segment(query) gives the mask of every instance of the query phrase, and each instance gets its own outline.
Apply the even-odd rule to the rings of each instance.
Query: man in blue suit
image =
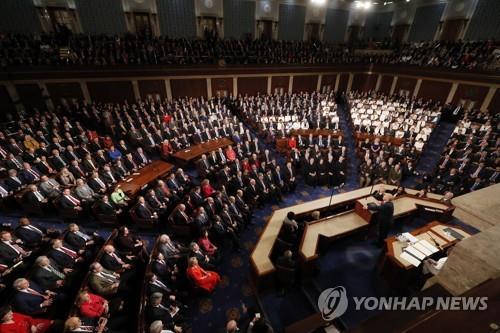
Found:
[[[12,304],[15,309],[20,313],[32,316],[44,314],[53,303],[56,294],[52,292],[43,290],[38,285],[23,278],[19,278],[14,281],[13,286],[17,293],[14,296]]]

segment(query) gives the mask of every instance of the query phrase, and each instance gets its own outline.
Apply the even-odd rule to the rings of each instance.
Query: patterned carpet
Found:
[[[296,192],[284,197],[284,201],[279,205],[268,205],[254,213],[254,225],[242,233],[240,241],[242,248],[239,253],[225,253],[225,257],[217,271],[222,275],[222,282],[212,295],[200,297],[192,302],[192,328],[195,333],[211,333],[222,329],[229,319],[237,319],[242,316],[241,307],[242,302],[251,307],[256,306],[257,301],[249,282],[250,276],[249,256],[267,220],[274,210],[338,193],[326,187],[309,187],[300,180]],[[320,270],[312,282],[317,290],[341,285],[345,286],[352,296],[375,296],[393,295],[395,292],[381,280],[377,267],[381,252],[370,240],[365,240],[360,237],[354,236],[335,241],[319,259]],[[275,332],[283,332],[286,326],[313,313],[315,300],[308,299],[306,292],[298,288],[282,296],[277,291],[271,290],[260,295],[264,313],[272,324]],[[453,129],[452,124],[442,124],[436,130],[417,167],[418,171],[429,172],[435,166],[446,142]],[[355,144],[345,113],[340,112],[340,124],[347,148],[348,175],[346,185],[341,191],[349,191],[358,187],[358,177],[357,173],[359,162],[354,154]],[[342,319],[348,327],[354,327],[376,313],[348,310]],[[414,219],[397,224],[392,232],[411,231],[426,222],[422,219]],[[41,223],[45,227],[61,228],[60,222],[54,218],[32,219],[34,223]],[[103,230],[91,222],[86,228],[96,230],[104,237],[109,236],[109,230]],[[8,217],[2,216],[1,223],[17,224],[17,216]],[[152,244],[156,234],[140,234]],[[411,178],[406,185],[413,185],[416,180]]]

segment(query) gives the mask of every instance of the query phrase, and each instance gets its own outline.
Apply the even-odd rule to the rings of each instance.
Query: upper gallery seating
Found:
[[[216,64],[222,59],[229,64],[347,64],[360,63],[405,64],[420,66],[441,67],[453,69],[488,70],[498,56],[494,52],[499,43],[491,40],[486,41],[430,42],[411,43],[400,45],[366,43],[348,44],[330,44],[321,42],[257,40],[223,40],[214,38],[197,40],[179,39],[171,39],[163,37],[141,37],[133,35],[118,36],[114,35],[36,35],[4,34],[0,37],[0,66],[5,67],[16,66],[61,65],[97,65],[102,66],[123,64],[130,65],[169,65]],[[388,49],[393,52],[376,55],[355,53],[355,49],[375,49],[373,48]]]

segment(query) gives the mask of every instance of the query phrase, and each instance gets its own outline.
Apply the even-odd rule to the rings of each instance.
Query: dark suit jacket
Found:
[[[41,296],[33,295],[28,293],[22,292],[17,291],[13,299],[12,304],[15,310],[27,315],[31,316],[40,314],[44,312],[40,305],[45,299]],[[34,282],[30,280],[30,288],[35,290],[43,294],[44,290]]]
[[[16,191],[20,189],[22,185],[24,185],[25,184],[21,178],[19,177],[17,177],[21,183],[17,182],[17,181],[10,177],[9,177],[4,180],[5,185],[12,191]]]
[[[85,248],[86,245],[86,241],[84,239],[72,232],[67,232],[64,237],[64,241],[68,246],[70,248],[75,251],[79,251]],[[83,232],[85,231],[80,231]]]
[[[118,261],[112,256],[106,253],[104,253],[101,258],[100,262],[103,267],[114,272],[117,272],[122,270],[122,265],[118,263]]]
[[[35,267],[32,277],[32,279],[38,284],[45,290],[53,290],[58,288],[56,282],[61,279],[56,275],[48,270],[41,267],[37,267],[36,269]],[[52,265],[55,269],[59,270],[58,267],[53,264]]]
[[[15,232],[16,237],[22,240],[26,246],[31,247],[39,245],[41,242],[44,234],[40,234],[37,232],[21,226],[18,226],[15,230],[14,234]],[[45,233],[46,230],[44,228],[37,226],[33,225],[43,233]]]
[[[77,206],[76,205],[64,196],[61,196],[60,201],[59,201],[62,208],[68,209],[72,209]]]
[[[47,256],[53,260],[59,267],[67,268],[71,268],[75,266],[75,259],[63,252],[53,249],[51,249],[47,254]]]
[[[394,206],[392,202],[387,202],[378,206],[374,204],[368,204],[368,208],[369,210],[377,212],[377,221],[386,225],[392,225],[393,221],[394,210]]]
[[[19,254],[9,246],[7,245],[2,242],[0,242],[0,259],[8,266],[10,266],[14,264],[14,260],[18,258]]]

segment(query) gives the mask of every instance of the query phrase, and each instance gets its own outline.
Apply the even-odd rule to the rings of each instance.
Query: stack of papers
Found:
[[[408,262],[413,266],[418,267],[424,259],[439,251],[440,250],[425,240],[418,240],[417,238],[417,242],[404,248],[401,254],[400,253],[400,258]]]

